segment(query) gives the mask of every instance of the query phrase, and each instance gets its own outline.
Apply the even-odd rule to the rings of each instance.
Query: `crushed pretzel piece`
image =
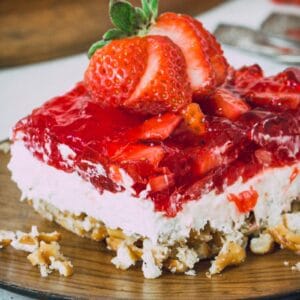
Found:
[[[282,248],[285,248],[295,252],[296,253],[300,253],[300,234],[295,232],[291,230],[286,226],[285,222],[283,222],[268,230],[269,232],[277,243],[281,245]]]
[[[174,259],[170,258],[164,264],[165,267],[173,273],[183,273],[188,271],[189,267],[178,259]]]
[[[10,152],[10,143],[7,141],[0,143],[0,151],[4,152],[6,154]]]
[[[110,237],[117,238],[123,240],[127,238],[127,237],[123,232],[122,230],[118,229],[112,229],[108,228],[107,231],[107,232]]]
[[[250,244],[250,249],[252,253],[261,255],[269,253],[274,249],[274,240],[272,236],[268,233],[263,233],[256,237],[251,239]]]
[[[294,271],[299,271],[300,273],[300,262],[297,263],[291,267],[291,270]]]
[[[245,260],[246,256],[246,253],[244,248],[238,244],[232,241],[226,241],[222,247],[221,250],[212,263],[210,268],[209,270],[208,277],[209,277],[214,274],[217,274],[221,272],[228,266],[237,265],[241,264]]]
[[[33,252],[38,248],[39,244],[38,236],[38,232],[36,226],[32,226],[31,232],[30,233],[26,233],[21,231],[17,231],[16,234],[16,238],[12,241],[11,245],[14,249],[32,253]]]
[[[179,247],[177,250],[177,252],[176,257],[185,265],[190,269],[192,269],[194,266],[199,260],[198,256],[194,249],[190,249],[187,247]]]
[[[55,258],[54,257],[50,257],[51,264],[50,264],[49,268],[52,270],[56,270],[58,271],[60,275],[62,275],[66,277],[73,275],[73,266],[71,262],[72,261],[65,260],[63,261],[59,260],[55,260]]]
[[[41,241],[39,246],[37,250],[30,254],[27,257],[33,266],[39,266],[41,275],[44,277],[48,276],[53,270],[57,270],[62,275],[67,276],[71,276],[73,273],[73,267],[70,261],[69,261],[62,255],[60,251],[60,247],[58,243],[54,241],[49,244],[43,241]]]
[[[95,241],[100,241],[104,240],[107,236],[108,234],[106,228],[103,226],[99,226],[101,227],[94,228],[92,231],[91,235],[91,239]]]
[[[61,240],[61,234],[59,232],[55,231],[51,233],[46,233],[42,232],[38,234],[38,239],[39,241],[43,241],[47,243],[50,243],[56,241],[56,242]]]
[[[131,266],[135,265],[135,264],[138,259],[138,257],[133,253],[128,245],[126,245],[126,242],[122,242],[120,246],[118,247],[117,252],[117,256],[112,259],[111,262],[118,268],[124,270],[128,269]]]
[[[113,237],[107,237],[106,239],[106,243],[109,250],[116,251],[117,251],[119,247],[122,243],[125,240]]]
[[[11,243],[15,238],[15,233],[11,231],[9,231],[1,230],[0,233],[0,249],[6,247],[10,245]]]

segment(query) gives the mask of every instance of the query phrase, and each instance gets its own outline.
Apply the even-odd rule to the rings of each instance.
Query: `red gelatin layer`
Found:
[[[149,201],[153,201],[157,211],[161,211],[170,217],[175,216],[185,202],[196,199],[213,189],[220,193],[240,177],[245,181],[267,168],[277,167],[294,164],[300,157],[300,143],[299,72],[295,69],[289,69],[274,77],[264,78],[258,65],[232,72],[222,88],[229,90],[249,107],[237,117],[230,119],[215,111],[216,107],[211,105],[209,96],[197,99],[206,115],[207,132],[198,136],[186,126],[183,117],[169,113],[153,117],[136,115],[116,108],[103,108],[90,97],[84,85],[80,83],[70,92],[63,96],[52,99],[39,108],[33,111],[31,115],[18,122],[14,130],[14,140],[22,139],[25,145],[37,159],[66,172],[76,172],[86,180],[91,182],[100,193],[104,190],[115,192],[122,190],[120,166],[133,178],[136,196],[148,186],[150,190],[148,194]],[[234,201],[242,212],[247,212],[255,205],[257,198],[254,191],[246,191],[241,195],[231,195],[229,201]],[[64,158],[60,150],[61,145],[67,145],[75,153]],[[100,163],[104,169],[101,173],[97,167]]]

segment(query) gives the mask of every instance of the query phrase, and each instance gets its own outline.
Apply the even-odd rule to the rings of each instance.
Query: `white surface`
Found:
[[[40,199],[48,202],[62,211],[68,211],[78,215],[84,213],[104,222],[108,228],[120,228],[129,236],[137,234],[149,238],[154,244],[161,242],[170,244],[188,237],[191,229],[201,230],[209,222],[212,228],[234,236],[244,222],[248,214],[241,214],[233,202],[228,201],[227,197],[230,193],[237,195],[243,191],[247,191],[253,188],[259,196],[254,212],[255,219],[271,226],[276,225],[280,220],[281,213],[290,209],[290,203],[300,195],[300,174],[291,184],[290,177],[296,167],[300,169],[300,163],[291,166],[267,170],[244,183],[239,179],[235,184],[225,188],[226,192],[219,194],[212,191],[202,196],[201,201],[191,201],[184,205],[183,210],[173,218],[165,217],[161,212],[155,212],[153,202],[145,199],[146,192],[143,192],[139,199],[133,196],[132,182],[129,178],[123,185],[126,191],[117,193],[105,191],[101,194],[96,190],[92,184],[84,180],[76,173],[67,173],[43,163],[34,157],[24,146],[22,140],[13,144],[11,148],[12,158],[8,166],[12,173],[12,177],[22,192],[22,198],[33,199],[34,206],[38,205]],[[27,175],[30,169],[30,176]]]
[[[0,69],[0,141],[8,137],[10,129],[18,119],[30,113],[33,108],[41,104],[50,98],[57,95],[62,94],[74,86],[77,81],[81,80],[88,61],[86,54],[81,54],[76,56],[28,66],[5,69]],[[254,28],[258,28],[263,19],[272,11],[290,12],[296,14],[300,14],[300,9],[295,6],[273,5],[270,0],[234,0],[208,12],[200,17],[201,20],[207,28],[213,31],[218,23],[225,22],[246,25]],[[265,58],[258,56],[237,51],[228,47],[224,47],[226,56],[231,64],[237,67],[247,64],[258,63],[265,69],[268,74],[276,73],[284,68],[284,65],[277,64]]]

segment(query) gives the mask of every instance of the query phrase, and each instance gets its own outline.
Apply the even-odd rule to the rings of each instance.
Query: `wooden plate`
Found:
[[[139,298],[154,299],[167,298],[171,299],[214,298],[230,299],[235,298],[269,297],[276,298],[287,296],[297,299],[300,297],[300,272],[294,271],[283,265],[283,261],[289,261],[290,265],[295,264],[300,258],[288,251],[278,251],[266,256],[256,256],[249,254],[247,262],[236,268],[230,268],[221,275],[209,279],[204,275],[209,266],[209,262],[201,262],[197,269],[198,275],[194,277],[182,275],[165,274],[160,278],[153,280],[144,279],[139,266],[126,271],[117,270],[110,262],[112,256],[110,252],[104,249],[103,245],[92,241],[80,238],[45,220],[33,211],[27,204],[19,202],[20,194],[14,183],[10,179],[10,175],[6,167],[10,155],[0,153],[0,229],[29,231],[32,224],[37,225],[40,230],[47,231],[59,230],[64,235],[61,244],[63,253],[72,260],[75,270],[74,275],[69,278],[59,277],[55,272],[46,278],[41,278],[38,269],[34,267],[27,261],[25,253],[13,249],[9,247],[0,251],[0,286],[9,289],[14,289],[21,293],[28,293],[37,297],[77,298],[123,298],[132,299]]]

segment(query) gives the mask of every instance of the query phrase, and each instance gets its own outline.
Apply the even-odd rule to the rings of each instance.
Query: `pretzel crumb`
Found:
[[[6,154],[10,152],[10,143],[8,141],[0,143],[0,151]]]
[[[300,273],[300,262],[297,263],[291,267],[291,270],[294,271],[299,271]]]
[[[207,275],[209,277],[212,275],[221,273],[227,266],[239,265],[240,264],[244,261],[246,257],[246,253],[244,248],[240,245],[232,241],[226,241],[222,247],[219,253],[216,257],[212,262],[211,266]]]
[[[31,253],[27,257],[33,266],[39,266],[41,277],[47,277],[54,270],[58,271],[60,275],[65,276],[71,276],[73,273],[73,266],[71,262],[60,252],[60,246],[57,242],[61,239],[61,235],[59,232],[55,231],[51,233],[39,232],[36,226],[32,226],[31,232],[27,233],[20,231],[13,232],[11,231],[0,231],[0,248],[2,248],[11,245],[14,249],[23,251]]]
[[[10,245],[11,243],[15,238],[15,233],[11,231],[0,230],[0,249],[4,248]]]

